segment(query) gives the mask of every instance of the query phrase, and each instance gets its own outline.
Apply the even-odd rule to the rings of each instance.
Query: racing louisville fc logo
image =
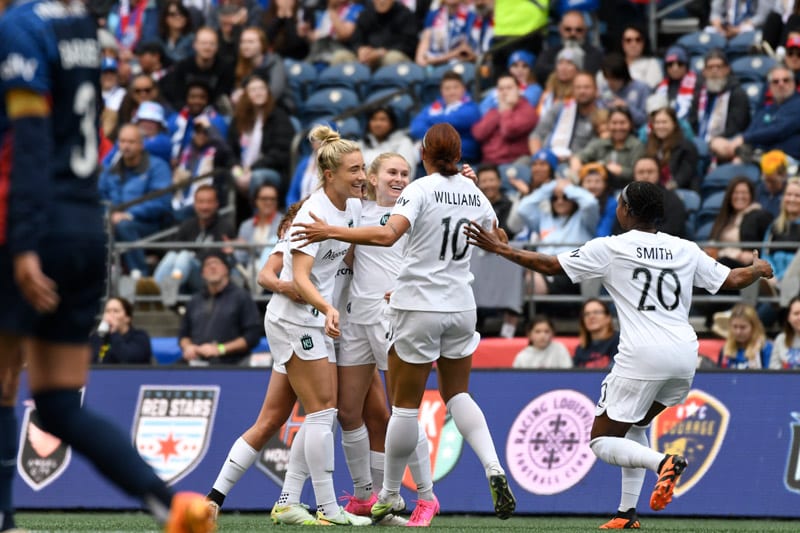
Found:
[[[21,428],[17,466],[18,472],[27,485],[35,491],[39,491],[57,479],[70,464],[71,454],[71,448],[65,444],[58,438],[43,430],[33,400],[25,400],[26,408]]]

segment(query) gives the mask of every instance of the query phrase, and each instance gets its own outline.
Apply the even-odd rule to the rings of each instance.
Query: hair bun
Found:
[[[316,141],[323,145],[338,141],[342,138],[338,133],[329,126],[325,125],[318,125],[311,130],[308,137],[311,142]]]

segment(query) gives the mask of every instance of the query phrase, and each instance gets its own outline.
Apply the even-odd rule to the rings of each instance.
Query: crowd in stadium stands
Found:
[[[187,186],[112,215],[114,238],[132,242],[179,224],[178,241],[242,241],[259,247],[230,254],[231,280],[247,285],[275,241],[275,227],[284,209],[313,190],[317,179],[315,148],[302,138],[313,124],[325,121],[362,146],[367,166],[381,151],[401,152],[420,176],[419,142],[430,125],[447,121],[462,135],[463,161],[478,168],[479,183],[511,239],[555,253],[595,237],[620,232],[615,216],[617,191],[635,179],[661,185],[667,208],[662,230],[710,244],[706,250],[730,267],[750,264],[754,246],[741,247],[740,242],[765,243],[760,254],[771,262],[777,276],[761,289],[773,299],[757,305],[756,314],[741,311],[730,320],[748,320],[754,336],[762,322],[769,328],[780,325],[800,284],[800,258],[795,262],[800,233],[800,180],[794,176],[800,155],[800,15],[791,2],[693,1],[687,8],[702,21],[697,29],[652,51],[644,3],[625,0],[539,3],[483,0],[125,0],[115,3],[90,1],[101,22],[103,125],[101,193],[114,206],[173,184]],[[203,291],[197,251],[174,250],[155,258],[135,249],[124,253],[124,272],[154,277],[167,302],[174,303],[176,291]],[[760,367],[776,367],[762,339],[746,341],[732,332],[719,366],[758,366],[751,343],[760,343]],[[580,293],[567,278],[534,275],[530,279],[534,295]],[[533,349],[547,352],[553,324],[533,321],[530,332]],[[775,349],[783,365],[798,366],[796,348]],[[595,341],[583,310],[582,337]],[[796,345],[794,324],[783,332]]]

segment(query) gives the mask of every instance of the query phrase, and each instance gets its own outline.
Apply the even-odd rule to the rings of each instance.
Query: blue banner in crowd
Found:
[[[663,413],[649,429],[651,445],[659,450],[685,454],[690,465],[677,488],[675,498],[664,514],[693,515],[800,517],[800,390],[796,373],[700,373],[686,402]],[[502,371],[475,371],[471,380],[472,394],[483,408],[516,497],[519,513],[607,514],[617,509],[620,486],[620,470],[595,459],[587,444],[602,374],[594,372]],[[93,371],[83,399],[86,405],[123,426],[141,455],[177,490],[209,491],[232,443],[253,423],[259,411],[270,375],[266,369],[100,369]],[[42,430],[26,387],[20,391],[20,448],[14,498],[20,509],[78,508],[121,509],[141,507],[100,477],[82,457]],[[429,437],[436,492],[444,512],[489,513],[493,508],[481,465],[450,419],[432,378],[419,415]],[[292,439],[305,415],[297,405],[288,422],[262,451],[256,465],[246,474],[224,502],[227,509],[268,510],[278,496]],[[338,492],[353,489],[338,441],[334,482]],[[655,475],[648,474],[638,508],[645,513]],[[406,501],[414,500],[408,475],[404,480]],[[314,503],[309,482],[302,499]]]

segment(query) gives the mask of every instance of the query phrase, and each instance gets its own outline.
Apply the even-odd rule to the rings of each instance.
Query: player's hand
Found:
[[[309,212],[310,215],[314,222],[309,224],[300,222],[293,224],[293,228],[296,228],[292,237],[292,242],[302,242],[301,248],[306,246],[311,243],[320,242],[329,239],[330,226],[312,212]]]
[[[42,272],[39,255],[34,252],[25,252],[14,257],[14,278],[25,300],[39,313],[50,313],[56,310],[60,301],[56,283]]]
[[[759,258],[759,254],[758,250],[753,250],[753,259],[752,268],[763,278],[769,279],[773,278],[774,274],[772,267],[769,262]]]
[[[477,175],[474,170],[470,165],[465,163],[462,167],[461,174],[474,182],[477,187],[478,181]]]
[[[332,338],[338,338],[341,333],[339,329],[339,311],[332,307],[326,311],[325,330],[326,335]]]
[[[495,220],[492,232],[486,230],[473,220],[469,224],[464,226],[464,233],[467,237],[468,244],[473,245],[493,253],[498,253],[507,242],[507,237],[502,229],[498,228]],[[505,236],[505,242],[503,241],[502,236]]]

